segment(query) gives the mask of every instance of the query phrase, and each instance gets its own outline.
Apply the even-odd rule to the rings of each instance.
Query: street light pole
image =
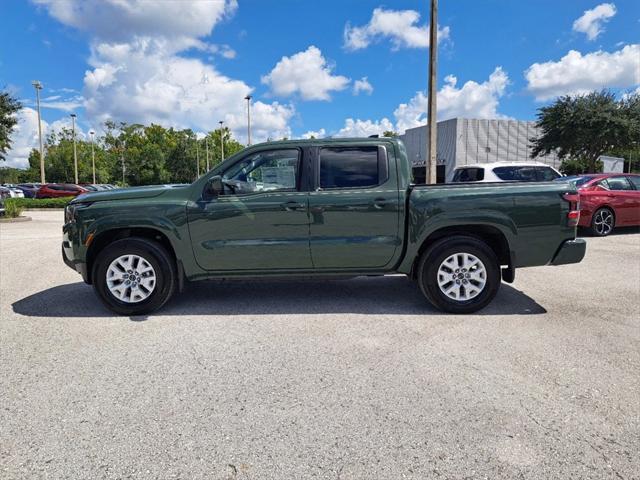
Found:
[[[206,165],[207,173],[210,169],[209,155],[208,142],[208,137],[209,136],[205,137],[206,156]]]
[[[121,150],[121,157],[122,177],[122,186],[124,189],[125,183],[125,164],[124,153],[126,149],[126,140],[123,140],[123,146]]]
[[[76,115],[77,114],[74,113],[70,114],[70,115],[72,119],[72,125],[73,143],[74,165],[74,174],[75,184],[79,184],[78,172],[77,151],[76,146],[76,142],[75,123]]]
[[[247,100],[247,130],[248,146],[252,145],[251,144],[251,122],[250,111],[251,95],[247,95],[244,100]]]
[[[43,88],[42,83],[37,80],[31,82],[36,91],[37,108],[38,124],[39,139],[40,163],[40,178],[42,184],[46,183],[45,178],[44,149],[43,148],[42,127],[41,122],[40,99],[39,91]]]
[[[224,138],[223,121],[219,121],[220,127],[221,150],[221,160],[224,161]]]
[[[438,0],[431,0],[430,17],[429,69],[428,94],[428,155],[425,162],[426,174],[425,181],[429,184],[435,184],[437,181],[437,172],[436,168],[437,154],[437,102],[436,100],[437,94],[437,26]]]
[[[197,133],[195,138],[196,146],[196,169],[197,173],[196,180],[198,179],[200,175],[199,164],[199,146],[198,142]]]
[[[92,129],[91,131],[90,129],[89,134],[91,138],[91,146],[92,164],[93,184],[96,184],[96,176],[95,163],[94,142],[94,137],[95,133]]]

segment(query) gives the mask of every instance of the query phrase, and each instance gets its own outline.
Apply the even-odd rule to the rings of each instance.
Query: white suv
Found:
[[[557,170],[543,163],[537,162],[520,162],[516,163],[504,162],[497,162],[493,163],[475,164],[458,167],[454,169],[449,183],[472,182],[509,182],[513,181],[526,182],[531,182],[552,181],[562,176]]]

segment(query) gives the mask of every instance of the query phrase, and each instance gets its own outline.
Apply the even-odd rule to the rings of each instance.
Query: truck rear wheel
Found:
[[[499,262],[494,252],[486,243],[474,237],[459,235],[440,240],[423,253],[419,261],[418,272],[418,282],[421,290],[427,299],[437,308],[446,312],[461,314],[470,313],[480,310],[490,303],[497,293],[501,282]]]
[[[126,238],[114,242],[105,247],[99,254],[94,265],[92,277],[95,291],[106,306],[115,313],[128,316],[146,314],[161,308],[171,297],[175,289],[177,276],[173,260],[164,248],[156,242],[143,238]]]

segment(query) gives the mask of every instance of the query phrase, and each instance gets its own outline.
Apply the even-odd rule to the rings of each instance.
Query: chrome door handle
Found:
[[[373,204],[374,208],[379,209],[380,209],[384,208],[387,204],[387,202],[385,198],[376,198],[375,200],[374,198]]]
[[[301,209],[306,207],[306,205],[295,201],[289,201],[287,202],[281,204],[281,205],[284,210],[289,211],[294,211],[298,209]]]

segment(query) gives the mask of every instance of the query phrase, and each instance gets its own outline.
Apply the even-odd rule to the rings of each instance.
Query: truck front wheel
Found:
[[[460,235],[446,238],[437,242],[425,251],[420,258],[418,268],[418,281],[421,290],[429,302],[439,309],[451,313],[463,314],[475,312],[483,308],[491,302],[497,293],[501,282],[499,262],[494,252],[486,243],[474,237]]]
[[[108,308],[118,314],[128,316],[145,314],[156,310],[163,306],[173,294],[176,284],[176,270],[173,260],[164,248],[156,242],[143,238],[126,238],[114,242],[105,247],[99,254],[94,265],[92,277],[95,290],[99,297]]]

